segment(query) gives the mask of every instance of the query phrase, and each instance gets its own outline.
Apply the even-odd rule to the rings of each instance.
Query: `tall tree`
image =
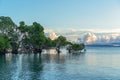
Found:
[[[43,45],[44,47],[45,40],[46,38],[44,34],[44,30],[43,26],[42,26],[38,23],[37,22],[33,22],[33,25],[30,26],[29,32],[29,36],[30,42],[35,52],[42,52],[38,50],[42,49]]]
[[[65,37],[61,36],[58,37],[58,38],[54,40],[57,47],[58,46],[65,46],[67,41]]]

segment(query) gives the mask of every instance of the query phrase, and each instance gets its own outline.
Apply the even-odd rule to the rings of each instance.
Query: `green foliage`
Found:
[[[19,24],[19,25],[18,29],[22,32],[20,33],[25,33],[27,30],[27,24],[26,26],[24,21],[21,21]]]
[[[44,33],[44,29],[39,23],[35,22],[34,22],[32,26],[31,24],[29,31],[30,29],[29,34],[30,41],[34,48],[35,47],[42,47],[45,42],[46,37],[45,37]]]
[[[72,43],[66,40],[66,38],[62,36],[59,36],[57,39],[53,40],[49,39],[51,38],[46,38],[45,46],[48,47],[59,47],[68,45],[72,45]]]
[[[82,44],[72,44],[72,49],[76,51],[81,50],[82,50],[86,47],[85,46],[82,42]]]
[[[56,45],[57,46],[65,46],[67,41],[65,37],[61,36],[58,37],[58,38],[54,40],[54,42]]]
[[[16,26],[10,17],[6,17],[2,16],[0,18],[0,30],[2,35],[6,37],[9,41],[6,41],[11,44],[11,41],[13,43],[17,43],[18,39],[18,37],[19,37],[17,32],[16,31],[17,26]],[[11,45],[12,50],[13,49],[13,45]],[[2,43],[1,42],[1,44],[2,44]],[[2,47],[2,46],[1,45],[1,47]],[[4,47],[3,46],[3,48],[4,48]]]
[[[67,41],[65,37],[61,36],[60,36],[56,39],[55,40],[51,40],[51,39],[46,37],[44,34],[44,30],[43,26],[36,22],[32,22],[34,23],[31,25],[26,25],[24,21],[22,21],[19,23],[19,27],[16,26],[10,17],[6,17],[2,16],[0,18],[0,29],[1,33],[0,38],[0,52],[1,52],[8,48],[9,47],[13,50],[11,51],[17,53],[19,47],[25,48],[29,46],[29,50],[30,48],[30,47],[34,49],[34,50],[41,51],[40,49],[44,47],[44,48],[57,47],[55,46],[59,47],[67,45],[71,45],[72,45],[72,46],[73,50],[81,50],[85,47],[84,44],[73,44],[73,46],[72,43]],[[22,46],[19,45],[21,44]]]
[[[10,45],[9,41],[8,40],[5,36],[1,35],[0,36],[0,52],[4,52],[4,50],[8,49]]]
[[[7,35],[11,36],[12,32],[13,33],[16,26],[10,17],[6,17],[2,16],[0,18],[0,27],[1,33],[5,35],[5,36],[9,36]]]
[[[15,25],[11,18],[10,17],[6,17],[2,16],[0,18],[0,27],[4,28],[13,27]]]
[[[72,45],[72,43],[68,41],[66,41],[66,45]]]
[[[52,44],[52,40],[50,38],[46,38],[44,46],[45,48],[49,48],[53,46]]]

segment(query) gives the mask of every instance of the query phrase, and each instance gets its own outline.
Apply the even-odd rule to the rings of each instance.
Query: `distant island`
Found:
[[[42,51],[42,49],[49,49],[53,47],[57,49],[55,50],[57,50],[59,54],[60,47],[64,46],[68,46],[71,47],[67,50],[77,51],[79,50],[80,51],[84,49],[85,47],[84,43],[80,44],[74,44],[68,41],[67,40],[64,36],[61,35],[56,38],[57,39],[51,40],[48,36],[47,38],[44,34],[44,27],[38,23],[34,21],[32,25],[26,25],[24,21],[21,21],[18,26],[14,23],[10,17],[1,16],[0,19],[0,54],[4,54],[8,52],[14,53],[16,54],[20,52],[21,53],[41,53]],[[68,51],[70,52],[72,51]]]

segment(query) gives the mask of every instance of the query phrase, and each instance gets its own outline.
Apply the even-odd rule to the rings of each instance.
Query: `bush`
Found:
[[[7,49],[8,49],[10,45],[8,39],[4,36],[0,35],[0,54],[3,53],[5,53]]]
[[[82,44],[72,44],[72,49],[76,51],[81,50],[82,50],[86,47],[85,46],[82,42]]]

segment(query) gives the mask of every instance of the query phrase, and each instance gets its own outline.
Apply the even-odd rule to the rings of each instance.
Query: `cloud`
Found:
[[[74,31],[76,32],[71,32],[64,34],[63,34],[69,41],[74,42],[81,43],[82,42],[86,44],[108,44],[118,42],[120,42],[120,33],[95,33],[87,31]]]
[[[82,41],[86,44],[108,44],[120,42],[120,34],[116,33],[106,33],[108,34],[104,33],[86,33],[82,38],[81,36]]]
[[[59,35],[57,34],[52,30],[48,29],[49,30],[44,30],[46,38],[47,37],[48,37],[52,40],[56,39]]]
[[[66,37],[68,41],[79,43],[84,42],[86,44],[107,44],[116,43],[120,43],[120,32],[119,34],[120,30],[120,29],[105,30],[99,29],[94,30],[90,29],[92,30],[87,29],[89,30],[83,30],[85,29],[81,30],[77,29],[79,30],[75,29],[70,29],[65,32],[61,32],[60,34],[60,32],[56,34],[55,32],[51,30],[48,30],[44,31],[48,34],[49,38],[51,35],[54,39],[54,36],[56,39],[56,36],[61,35],[65,36]]]
[[[87,44],[89,44],[94,43],[97,39],[96,35],[92,33],[86,33],[82,39],[83,42]]]

